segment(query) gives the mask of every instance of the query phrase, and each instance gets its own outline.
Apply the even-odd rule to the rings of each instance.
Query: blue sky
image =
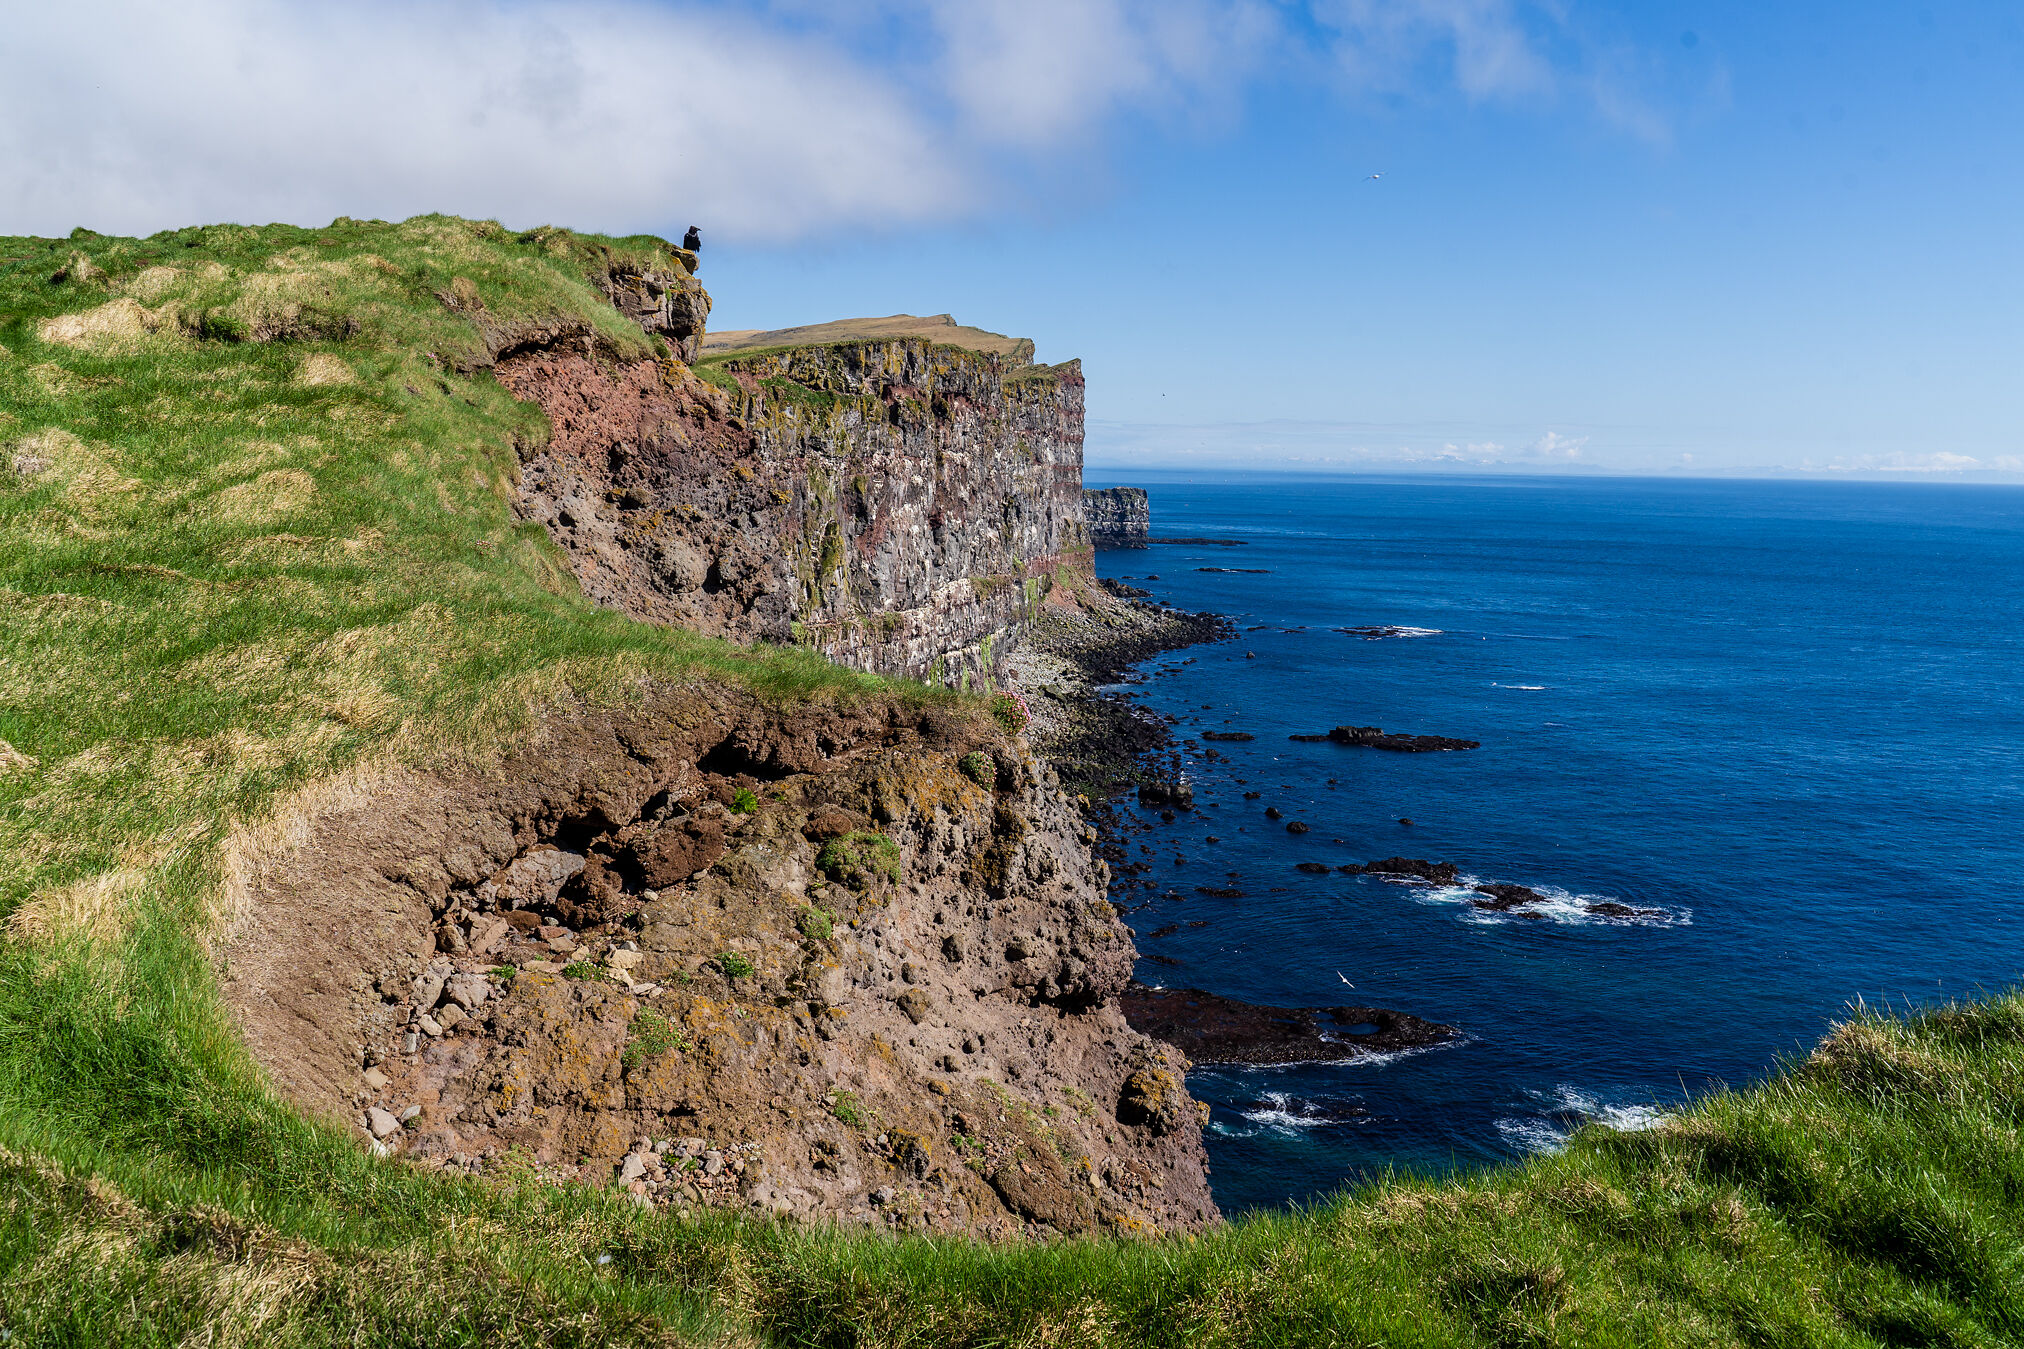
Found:
[[[1085,361],[1092,464],[1701,472],[1784,470],[1883,476],[2024,476],[2024,5],[2006,2],[1695,4],[1496,0],[776,0],[756,4],[460,3],[301,8],[243,0],[194,0],[163,28],[141,0],[84,0],[73,9],[0,0],[2,42],[46,53],[0,102],[0,231],[151,230],[207,219],[294,220],[438,210],[612,230],[704,228],[714,327],[775,327],[859,314],[935,313],[1036,339],[1042,358]]]

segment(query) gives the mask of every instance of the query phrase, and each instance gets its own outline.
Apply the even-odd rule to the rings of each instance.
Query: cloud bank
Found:
[[[0,233],[145,232],[201,221],[321,223],[339,214],[396,218],[437,209],[525,226],[552,220],[612,231],[679,229],[694,219],[737,239],[779,242],[847,228],[904,228],[1002,210],[1036,164],[1096,152],[1115,123],[1130,117],[1191,121],[1237,110],[1247,87],[1328,69],[1344,87],[1383,88],[1407,78],[1446,81],[1470,99],[1551,97],[1562,79],[1540,33],[1558,23],[1550,9],[1503,0],[780,0],[765,4],[615,0],[373,0],[317,5],[241,0],[0,1]]]

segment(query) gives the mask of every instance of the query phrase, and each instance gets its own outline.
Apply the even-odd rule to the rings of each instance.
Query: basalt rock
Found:
[[[1176,1047],[1197,1063],[1279,1064],[1343,1060],[1367,1053],[1429,1047],[1450,1041],[1460,1034],[1455,1028],[1389,1009],[1348,1007],[1282,1009],[1252,1005],[1196,989],[1156,989],[1134,983],[1120,1001],[1132,1028]]]
[[[743,641],[801,642],[851,667],[954,684],[995,673],[1004,650],[1020,639],[1066,566],[1086,575],[1091,554],[1082,501],[1083,378],[1077,362],[1037,367],[1008,354],[967,350],[915,336],[707,356],[695,371],[678,361],[613,363],[570,343],[523,342],[496,364],[499,380],[547,412],[551,435],[524,453],[516,508],[549,530],[587,596],[639,618]],[[677,303],[645,277],[636,290],[615,283],[614,300],[628,313],[653,300],[647,319],[672,333],[691,319],[665,309]]]
[[[1144,488],[1114,487],[1103,489],[1083,489],[1084,510],[1092,543],[1102,547],[1146,547],[1149,534],[1149,498]]]
[[[743,693],[703,687],[652,691],[634,710],[561,712],[496,768],[396,773],[364,790],[305,802],[296,828],[237,855],[243,915],[221,954],[224,993],[249,1046],[283,1094],[422,1164],[475,1172],[527,1158],[549,1179],[629,1188],[645,1202],[686,1209],[728,1208],[984,1235],[1194,1228],[1216,1217],[1183,1056],[1129,1027],[1119,1005],[1136,953],[1104,894],[1109,875],[1052,775],[987,719],[880,699],[832,708],[778,708]],[[1009,785],[982,786],[960,771],[964,755],[982,752],[1017,767]],[[369,1131],[367,1110],[412,1114],[399,1130]]]
[[[1433,752],[1467,750],[1480,747],[1480,742],[1446,737],[1413,735],[1385,732],[1379,727],[1337,726],[1324,736],[1294,736],[1290,739],[1312,741],[1324,738],[1332,743],[1400,752]]]
[[[1439,863],[1401,857],[1394,857],[1364,864],[1360,867],[1344,866],[1345,871],[1359,871],[1369,874],[1414,879],[1431,885],[1450,886],[1457,884],[1460,876],[1459,868],[1455,864],[1444,862]]]
[[[1491,911],[1504,911],[1530,904],[1545,903],[1547,897],[1525,886],[1507,883],[1494,883],[1473,886],[1474,893],[1485,897],[1470,900],[1475,908]]]

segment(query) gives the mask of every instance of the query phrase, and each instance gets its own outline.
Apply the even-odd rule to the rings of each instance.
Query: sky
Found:
[[[358,0],[342,5],[225,0],[0,0],[0,233],[144,233],[196,223],[398,218],[430,211],[620,233],[702,231],[713,328],[771,328],[859,315],[952,312],[961,322],[1034,338],[1042,361],[1084,361],[1091,467],[1817,474],[1872,479],[2024,480],[2024,3],[1670,3],[1666,0],[662,0]]]

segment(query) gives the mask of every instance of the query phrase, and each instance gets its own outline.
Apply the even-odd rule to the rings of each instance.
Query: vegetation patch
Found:
[[[841,1122],[854,1129],[863,1129],[870,1123],[869,1111],[856,1094],[847,1090],[838,1090],[831,1093],[830,1100],[831,1113]]]
[[[635,1016],[629,1027],[627,1043],[620,1058],[627,1068],[635,1067],[654,1057],[672,1050],[685,1050],[689,1047],[686,1035],[665,1017],[649,1008],[643,1008]]]
[[[898,844],[885,834],[869,831],[856,831],[826,842],[817,855],[817,868],[830,880],[861,888],[876,876],[895,882],[899,879],[902,860]]]
[[[757,970],[752,961],[740,953],[727,951],[718,954],[715,959],[719,969],[731,980],[751,977]]]
[[[992,757],[980,751],[973,751],[964,755],[959,762],[959,770],[968,778],[978,785],[988,789],[995,785],[997,773],[996,765]]]
[[[809,906],[801,909],[796,916],[796,928],[804,937],[814,941],[826,942],[832,939],[835,919],[833,914],[820,907]]]
[[[993,717],[1008,733],[1015,734],[1023,732],[1032,720],[1030,710],[1020,694],[1009,692],[994,694],[989,702]]]

